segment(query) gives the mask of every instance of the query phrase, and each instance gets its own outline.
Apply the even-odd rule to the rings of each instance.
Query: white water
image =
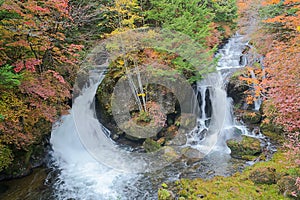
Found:
[[[136,186],[135,183],[139,181],[145,181],[139,185],[147,185],[149,180],[140,179],[140,173],[134,173],[135,170],[139,171],[138,167],[145,164],[150,165],[154,163],[145,162],[141,159],[136,160],[135,157],[124,156],[124,151],[120,150],[106,134],[97,120],[92,106],[97,88],[103,77],[98,78],[92,77],[92,81],[75,100],[69,115],[62,117],[61,121],[54,126],[51,137],[51,142],[53,150],[52,155],[55,167],[59,170],[57,181],[54,185],[55,195],[55,199],[104,199],[154,199],[153,195],[147,196],[150,192]],[[240,59],[244,44],[242,36],[237,35],[231,39],[225,47],[221,49],[219,55],[221,58],[217,68],[219,72],[208,75],[203,81],[198,83],[198,91],[201,95],[202,102],[201,109],[201,116],[198,120],[198,128],[188,134],[188,145],[205,152],[211,151],[211,149],[205,150],[204,148],[208,146],[214,146],[214,151],[230,153],[225,143],[226,139],[232,137],[236,132],[245,133],[246,129],[235,121],[232,114],[232,107],[231,100],[227,96],[224,82],[229,71],[233,69],[243,67],[240,63]],[[205,93],[209,89],[209,96],[212,107],[212,112],[210,117],[205,111],[206,104]],[[112,163],[109,161],[115,161],[122,165],[121,170],[117,170],[110,166],[102,163]],[[204,129],[208,129],[206,137],[202,138],[199,135]],[[93,146],[96,150],[92,152],[90,148],[86,150],[85,146]],[[206,121],[212,119],[209,128]],[[176,172],[168,173],[177,178],[174,174],[180,174]],[[99,158],[104,159],[103,162],[99,162]],[[93,137],[89,137],[92,133]],[[93,138],[88,140],[85,138]],[[154,172],[151,176],[155,176]]]
[[[117,188],[112,188],[115,180],[121,177],[126,181],[126,180],[123,174],[98,162],[84,147],[79,137],[77,128],[80,126],[85,129],[98,130],[101,128],[90,107],[92,104],[97,87],[103,77],[101,75],[95,83],[83,90],[82,94],[76,99],[71,110],[69,115],[63,116],[59,122],[57,122],[53,128],[50,142],[51,142],[53,151],[52,156],[54,160],[54,164],[60,171],[58,181],[54,184],[55,192],[55,199],[68,199],[72,198],[77,199],[116,199],[120,193]],[[74,118],[80,116],[84,118],[82,122],[86,122],[89,124],[77,124]],[[126,177],[130,179],[131,175]],[[108,143],[111,141],[105,141]]]
[[[216,56],[220,58],[217,67],[217,72],[208,74],[203,80],[197,83],[197,95],[200,95],[202,100],[201,109],[201,117],[198,118],[198,125],[188,137],[188,144],[193,144],[193,148],[199,149],[201,151],[206,147],[208,143],[213,143],[217,142],[212,151],[217,151],[230,153],[230,149],[226,146],[226,140],[234,137],[238,134],[248,134],[248,130],[234,119],[232,105],[232,98],[227,97],[226,88],[226,80],[230,74],[236,70],[236,69],[244,67],[246,63],[243,57],[242,52],[246,44],[242,35],[237,35],[230,39],[226,45],[220,50]],[[205,108],[209,102],[205,101],[207,89],[209,92],[209,97],[212,109],[211,117],[207,115]],[[204,130],[208,130],[206,134],[208,137],[201,136]],[[207,125],[210,120],[209,126]]]

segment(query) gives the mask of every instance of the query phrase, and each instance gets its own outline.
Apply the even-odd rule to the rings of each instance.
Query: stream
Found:
[[[105,63],[95,71],[90,71],[90,81],[75,100],[69,114],[62,117],[53,127],[50,141],[52,148],[50,155],[49,168],[43,173],[44,183],[42,187],[36,187],[39,192],[33,192],[31,197],[19,199],[76,199],[80,200],[101,199],[105,200],[114,199],[130,200],[135,199],[157,199],[157,190],[163,182],[171,182],[183,178],[210,178],[217,175],[229,176],[251,164],[244,161],[231,158],[229,149],[226,144],[226,140],[242,134],[250,134],[245,126],[234,119],[232,108],[232,99],[227,97],[226,90],[226,82],[228,78],[235,70],[244,66],[246,62],[242,54],[246,44],[245,38],[241,35],[237,34],[230,39],[226,45],[219,50],[216,56],[220,57],[216,72],[208,74],[203,80],[198,82],[195,92],[196,99],[199,103],[200,111],[195,129],[186,135],[187,141],[184,147],[190,147],[201,152],[205,151],[205,144],[213,141],[215,143],[206,156],[199,161],[190,163],[179,159],[163,167],[156,167],[151,165],[156,165],[154,157],[147,162],[143,160],[143,155],[134,156],[128,149],[119,148],[108,136],[109,132],[98,121],[94,112],[94,99],[97,88],[104,77]],[[212,124],[216,133],[209,134]],[[145,165],[150,166],[150,170],[143,171]],[[93,147],[93,152],[85,146]],[[9,197],[9,189],[4,200]]]

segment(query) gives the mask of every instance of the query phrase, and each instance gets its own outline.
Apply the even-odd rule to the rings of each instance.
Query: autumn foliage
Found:
[[[255,86],[252,90],[252,100],[259,97],[264,98],[263,110],[265,117],[264,123],[281,127],[285,132],[287,141],[285,146],[288,147],[288,158],[293,161],[296,166],[300,166],[300,77],[300,0],[294,0],[280,1],[278,0],[265,0],[262,4],[261,14],[263,26],[258,30],[254,39],[257,41],[256,46],[258,50],[264,57],[263,63],[250,65],[247,69],[249,74],[241,78],[244,82],[250,85]],[[250,76],[251,71],[255,73],[256,79]],[[300,189],[299,177],[297,183]],[[296,195],[297,191],[291,194]]]
[[[0,99],[0,156],[1,160],[6,162],[0,162],[0,171],[3,167],[7,167],[14,157],[13,152],[17,149],[26,151],[34,143],[40,141],[42,137],[50,131],[51,127],[51,123],[55,121],[60,114],[64,113],[68,108],[67,103],[70,96],[71,84],[75,77],[79,56],[78,52],[84,47],[80,44],[72,43],[65,35],[66,30],[73,24],[72,19],[69,14],[70,12],[67,0],[50,0],[46,1],[36,0],[17,1],[17,0],[0,1]]]
[[[261,96],[266,99],[265,100],[264,112],[267,118],[267,122],[273,122],[285,128],[286,131],[291,132],[296,132],[300,130],[300,105],[299,101],[300,97],[300,86],[299,88],[300,69],[299,65],[300,61],[300,32],[299,28],[300,20],[300,4],[299,0],[281,1],[267,0],[262,3],[264,6],[262,12],[269,14],[269,18],[263,19],[264,26],[260,32],[265,34],[263,37],[261,34],[262,39],[272,37],[273,40],[268,40],[270,44],[263,44],[269,48],[258,47],[262,54],[257,56],[264,56],[263,63],[251,63],[249,67],[247,67],[248,75],[244,75],[241,79],[250,85],[254,86],[254,98]],[[275,14],[270,12],[270,6],[277,6],[278,8]],[[255,77],[251,77],[250,72],[254,72]]]

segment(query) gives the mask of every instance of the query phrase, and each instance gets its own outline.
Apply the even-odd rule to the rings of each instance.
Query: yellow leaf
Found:
[[[299,31],[300,33],[300,26],[297,26],[297,31]]]
[[[124,61],[122,60],[120,60],[116,62],[118,63],[118,64],[122,66],[124,65]]]
[[[138,96],[146,97],[145,96],[147,95],[144,93],[139,93]]]

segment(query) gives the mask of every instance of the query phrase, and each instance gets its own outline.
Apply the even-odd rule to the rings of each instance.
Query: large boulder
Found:
[[[191,164],[199,161],[204,158],[205,155],[196,149],[189,147],[187,147],[181,150],[181,154],[183,155],[183,159],[186,159],[188,164]]]
[[[161,145],[157,142],[152,139],[148,138],[144,141],[143,145],[143,149],[144,148],[146,152],[154,152],[160,149],[161,147]]]
[[[186,144],[187,142],[187,138],[185,133],[183,132],[185,131],[182,131],[178,132],[172,140],[170,140],[166,143],[167,145],[176,146],[181,146]]]
[[[179,125],[180,125],[180,127],[189,131],[190,131],[196,126],[197,120],[197,116],[193,115],[195,114],[186,113],[182,113],[180,117],[177,119],[175,123]]]
[[[270,122],[268,123],[261,123],[260,126],[260,130],[262,133],[264,135],[271,139],[274,142],[279,144],[283,144],[285,141],[283,128],[275,125],[275,124]]]
[[[261,122],[262,116],[260,112],[255,111],[251,111],[247,110],[248,111],[243,111],[242,116],[242,120],[247,124],[257,124]]]
[[[296,197],[291,195],[293,194],[293,193],[299,197],[300,197],[300,190],[297,188],[296,183],[296,177],[291,176],[287,175],[282,177],[278,180],[277,184],[279,188],[280,194],[281,192],[284,196],[291,197]]]
[[[254,183],[259,184],[275,184],[277,182],[276,177],[277,177],[276,170],[275,168],[266,167],[262,167],[257,169],[256,169],[251,172],[249,177]]]
[[[241,107],[244,103],[245,105],[245,100],[246,96],[245,91],[246,91],[250,88],[240,80],[239,81],[239,76],[244,72],[240,71],[236,71],[231,77],[227,85],[227,94],[229,98],[230,96],[233,100],[234,105],[238,105],[238,107]]]
[[[252,160],[254,159],[261,154],[262,150],[260,141],[259,139],[243,135],[239,138],[236,138],[228,140],[227,143],[228,146],[231,150],[231,156],[234,158],[242,159],[247,160]]]

